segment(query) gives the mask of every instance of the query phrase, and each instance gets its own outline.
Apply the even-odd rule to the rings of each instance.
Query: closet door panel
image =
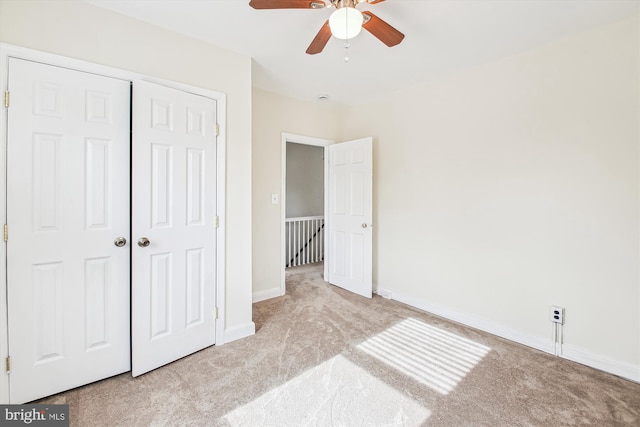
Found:
[[[7,245],[8,331],[11,362],[10,403],[23,403],[130,370],[130,245],[117,246],[113,243],[119,236],[129,240],[130,220],[130,82],[13,58],[9,62],[9,88],[12,102],[8,110],[7,177],[7,219],[9,234]]]
[[[215,303],[216,275],[216,125],[217,107],[216,100],[143,81],[135,81],[133,88],[133,237],[137,242],[132,248],[133,271],[132,282],[132,374],[136,376],[214,344],[216,315]]]

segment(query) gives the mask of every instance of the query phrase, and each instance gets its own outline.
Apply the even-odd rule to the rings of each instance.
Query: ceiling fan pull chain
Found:
[[[348,49],[350,47],[348,35],[349,33],[349,19],[345,19],[345,35],[346,33],[347,37],[345,40],[345,45],[344,43],[345,51],[344,62],[349,62]],[[348,9],[346,11],[348,14]]]

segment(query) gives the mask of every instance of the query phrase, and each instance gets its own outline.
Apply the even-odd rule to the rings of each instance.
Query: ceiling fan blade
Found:
[[[326,3],[321,0],[251,0],[249,3],[250,6],[256,9],[291,9],[295,8],[310,9],[317,9],[321,8],[326,7]]]
[[[400,32],[389,24],[372,13],[368,11],[362,12],[365,17],[365,22],[362,27],[365,29],[385,44],[390,47],[397,45],[406,37]]]
[[[311,55],[319,53],[323,50],[328,41],[331,37],[331,32],[328,19],[321,28],[311,43],[306,51],[306,53]]]
[[[384,0],[367,0],[367,3],[372,4],[380,3],[381,2],[386,1]]]

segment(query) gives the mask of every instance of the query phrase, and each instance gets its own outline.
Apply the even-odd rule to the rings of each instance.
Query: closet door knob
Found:
[[[149,239],[145,237],[141,237],[138,241],[138,245],[141,247],[147,247],[151,244],[150,243]]]
[[[119,237],[114,240],[114,245],[118,247],[123,247],[126,243],[126,238],[122,237]]]

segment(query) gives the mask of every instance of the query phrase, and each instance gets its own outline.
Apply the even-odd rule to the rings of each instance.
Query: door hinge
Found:
[[[4,224],[4,241],[7,242],[8,240],[8,225],[6,224]]]
[[[220,216],[216,216],[215,221],[215,228],[219,228],[219,222],[220,224],[219,217]]]
[[[6,359],[6,372],[9,373],[10,371],[10,356],[7,356]]]
[[[219,314],[218,307],[215,307],[215,318],[217,321]]]
[[[219,136],[220,132],[220,125],[218,124],[216,124],[216,136]]]
[[[4,100],[5,108],[8,108],[10,103],[10,94],[9,90],[6,90],[4,94]]]

